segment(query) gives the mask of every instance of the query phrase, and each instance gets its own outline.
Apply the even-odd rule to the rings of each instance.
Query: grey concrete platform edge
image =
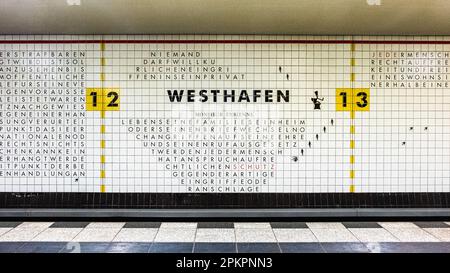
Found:
[[[210,218],[234,218],[257,217],[314,217],[318,218],[341,217],[355,218],[360,217],[450,217],[450,208],[388,208],[340,209],[22,209],[0,209],[0,218],[40,218],[73,218],[82,217],[105,218]]]

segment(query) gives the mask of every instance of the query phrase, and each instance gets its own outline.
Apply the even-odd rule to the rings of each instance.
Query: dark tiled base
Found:
[[[308,228],[307,224],[304,222],[272,222],[270,223],[272,228]]]
[[[127,222],[124,226],[123,228],[160,228],[161,222]]]
[[[153,243],[150,248],[149,251],[151,253],[192,253],[193,251],[193,243]]]
[[[56,222],[51,225],[50,228],[84,228],[90,224],[90,222],[80,222],[74,221],[76,222]]]
[[[194,249],[194,253],[235,253],[237,252],[237,248],[235,243],[195,243]]]
[[[344,193],[260,193],[218,193],[199,194],[147,192],[143,193],[109,193],[57,192],[46,192],[34,193],[30,198],[12,194],[12,192],[0,192],[0,200],[5,200],[2,204],[2,208],[40,208],[44,207],[59,208],[77,208],[88,207],[92,209],[104,209],[108,208],[121,209],[137,208],[144,209],[191,209],[204,208],[213,209],[278,208],[370,208],[450,208],[450,192],[406,192],[384,193],[359,193],[355,195]]]
[[[280,248],[278,244],[276,243],[237,243],[238,254],[239,253],[281,253]]]
[[[197,224],[197,228],[234,228],[234,223],[232,222],[200,222]]]
[[[382,228],[378,223],[374,222],[342,222],[343,225],[347,228]]]
[[[279,243],[282,253],[323,253],[325,252],[320,243]]]

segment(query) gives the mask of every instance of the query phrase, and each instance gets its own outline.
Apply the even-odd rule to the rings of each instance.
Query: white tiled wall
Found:
[[[102,182],[107,192],[314,192],[347,192],[353,183],[355,192],[450,192],[450,37],[442,37],[236,36],[0,36],[0,41],[31,40],[105,40],[105,82],[100,80],[102,54],[99,43],[0,43],[0,96],[1,100],[0,163],[0,192],[99,192]],[[217,102],[188,102],[170,103],[166,91],[175,89],[212,90],[289,90],[290,102],[270,103],[225,103],[219,94]],[[356,112],[352,122],[349,112],[336,111],[336,88],[370,88],[370,112]],[[107,111],[102,122],[99,112],[85,110],[86,88],[120,88],[120,111]],[[100,180],[100,126],[103,121],[106,127],[105,180]],[[63,149],[57,153],[58,158],[44,158],[48,143],[62,143]],[[248,43],[247,40],[282,40],[299,40],[295,43]],[[192,40],[241,40],[243,43],[193,43]],[[316,90],[323,99],[320,110],[315,110],[312,100]],[[167,42],[111,43],[107,41],[129,39]],[[36,74],[61,76],[65,78],[36,79]],[[70,69],[65,72],[45,72],[48,67]],[[63,105],[65,110],[36,108],[37,105],[49,107]],[[349,42],[331,43],[330,40],[349,41],[356,40],[353,53]],[[154,126],[141,124],[152,121],[170,124]],[[421,41],[425,43],[385,43],[391,41]],[[43,120],[61,122],[56,125],[42,124]],[[353,137],[356,149],[351,150],[349,143]],[[59,176],[51,175],[53,169],[64,173]],[[355,135],[350,134],[350,124],[355,125]],[[150,131],[146,133],[129,132],[137,129]],[[355,174],[353,181],[348,174],[352,168]],[[161,144],[163,148],[148,147],[152,144]],[[352,165],[349,160],[351,153],[356,161]],[[173,56],[192,53],[194,57]],[[237,160],[229,164],[220,160]],[[84,57],[73,57],[82,51]],[[196,179],[200,180],[200,185],[192,184]],[[136,139],[145,135],[149,140]],[[151,132],[152,128],[166,132]],[[48,54],[63,53],[60,57]],[[276,122],[269,127],[265,122]],[[361,41],[379,41],[373,44]],[[208,131],[195,131],[203,127]],[[235,154],[246,153],[243,158]],[[351,73],[356,76],[351,82]]]

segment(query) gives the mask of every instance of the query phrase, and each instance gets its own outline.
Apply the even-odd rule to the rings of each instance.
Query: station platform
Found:
[[[73,222],[12,222],[0,221],[0,252],[7,253],[169,253],[341,253],[450,253],[450,222],[441,221],[401,222]]]

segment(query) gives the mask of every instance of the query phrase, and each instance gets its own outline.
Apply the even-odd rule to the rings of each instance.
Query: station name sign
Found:
[[[276,103],[285,102],[289,102],[289,90],[252,90],[208,90],[204,89],[198,90],[190,89],[186,90],[180,89],[182,90],[167,90],[167,94],[170,102],[221,102],[225,103],[229,102],[260,103],[262,102],[267,103],[278,102]]]

